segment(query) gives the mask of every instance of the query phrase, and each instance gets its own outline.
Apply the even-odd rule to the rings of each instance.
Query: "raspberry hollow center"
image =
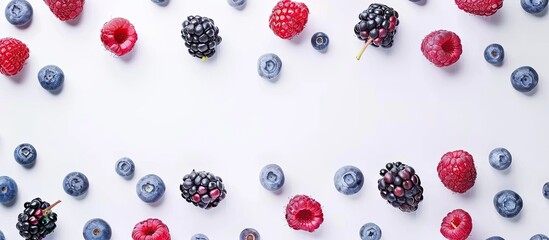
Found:
[[[156,231],[154,228],[150,227],[146,228],[143,230],[143,232],[144,234],[148,236],[149,236],[153,235]]]
[[[449,41],[446,42],[441,46],[443,51],[447,52],[451,52],[455,49],[454,48],[453,44]]]
[[[460,221],[457,219],[455,219],[451,221],[451,226],[455,229],[457,229],[458,225],[459,227]]]
[[[127,40],[128,36],[128,33],[126,29],[119,28],[114,32],[114,36],[115,40],[118,44],[122,44],[123,43]]]
[[[300,221],[305,222],[309,221],[312,217],[312,214],[310,210],[301,210],[296,214],[296,218]]]

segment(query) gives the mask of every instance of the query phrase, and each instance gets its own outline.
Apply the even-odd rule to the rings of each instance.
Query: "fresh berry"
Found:
[[[63,84],[64,80],[64,74],[62,70],[57,66],[53,65],[48,65],[44,67],[38,72],[37,78],[38,77],[39,82],[42,87],[43,88],[49,91],[56,91],[60,89]]]
[[[276,35],[283,39],[291,39],[297,35],[302,32],[308,20],[309,10],[305,3],[298,2],[294,2],[290,0],[280,0],[275,6],[272,10],[269,20],[269,26],[274,33]]]
[[[5,240],[5,237],[2,231],[0,229],[0,240]]]
[[[31,201],[24,203],[24,211],[18,215],[18,221],[16,227],[22,237],[27,240],[41,240],[54,231],[56,227],[57,215],[56,213],[52,211],[52,208],[57,205],[61,201],[58,201],[51,205],[47,202],[43,201],[39,198],[36,198]]]
[[[396,29],[399,24],[399,15],[397,11],[390,7],[379,3],[373,3],[365,10],[359,14],[360,21],[354,26],[354,32],[357,38],[366,43],[356,58],[359,60],[367,47],[370,45],[377,47],[391,48],[393,44],[393,39],[396,33]]]
[[[63,181],[63,188],[66,193],[74,197],[78,197],[83,195],[83,194],[87,193],[89,186],[89,182],[87,178],[83,173],[79,172],[72,172],[68,174],[67,174]]]
[[[380,240],[382,235],[382,232],[380,228],[377,224],[373,223],[366,223],[368,224],[364,224],[360,229],[359,233],[361,240]]]
[[[533,236],[529,239],[532,240],[549,240],[549,236],[548,238],[546,235],[541,234],[537,234]]]
[[[25,62],[29,57],[29,50],[27,46],[22,42],[17,39],[8,37],[0,39],[0,73],[6,76],[11,76],[15,75],[21,71],[23,67]]]
[[[282,62],[281,60],[276,54],[272,53],[269,53],[262,55],[258,60],[257,66],[258,70],[258,74],[263,78],[268,80],[274,82],[276,81],[280,73],[282,66]]]
[[[504,238],[497,236],[493,236],[486,239],[487,240],[506,240]]]
[[[232,7],[238,9],[240,9],[244,8],[247,2],[246,0],[227,0],[228,4]]]
[[[481,16],[490,16],[496,13],[503,5],[503,0],[455,0],[455,2],[459,8],[460,9],[468,13]]]
[[[0,176],[0,204],[11,204],[15,200],[17,195],[18,189],[16,182],[11,178],[7,176]]]
[[[128,178],[132,176],[134,176],[133,175],[135,171],[135,165],[133,161],[130,158],[124,157],[120,159],[115,163],[115,170],[118,175],[124,177]]]
[[[548,2],[548,0],[521,0],[521,5],[524,10],[529,13],[534,14],[538,14],[542,12],[547,6]]]
[[[306,231],[311,232],[315,231],[321,225],[324,220],[323,216],[323,212],[320,204],[314,199],[306,195],[296,195],[291,199],[286,207],[286,212],[285,217],[289,226],[293,229],[298,230],[302,230]]]
[[[31,5],[28,1],[24,0],[11,0],[8,4],[5,9],[5,16],[9,23],[16,26],[22,26],[27,24],[31,21],[33,14],[33,9]]]
[[[400,162],[393,163],[387,163],[384,169],[380,169],[380,175],[383,177],[378,180],[378,189],[380,192],[381,197],[394,207],[399,209],[404,212],[412,212],[417,210],[419,204],[423,199],[423,188],[421,185],[421,181],[414,168]]]
[[[118,56],[122,56],[130,52],[134,47],[138,39],[138,35],[134,27],[127,19],[118,17],[112,19],[104,24],[102,28],[100,37],[103,44],[106,49]]]
[[[193,235],[191,238],[191,240],[209,240],[209,239],[206,235],[198,233],[198,234]]]
[[[245,228],[247,229],[242,230],[239,237],[239,240],[260,240],[260,236],[259,232],[255,229],[251,228]]]
[[[337,170],[334,176],[334,184],[337,191],[341,193],[346,195],[350,195],[355,194],[360,191],[363,186],[364,182],[364,176],[360,169],[354,166],[343,166]]]
[[[311,43],[314,49],[315,49],[319,51],[323,51],[328,47],[329,43],[329,36],[322,32],[316,32],[311,38]]]
[[[162,179],[158,176],[154,174],[150,174],[141,178],[136,185],[136,192],[139,198],[143,201],[147,203],[152,203],[156,202],[161,199],[164,194],[166,189],[165,184]]]
[[[452,240],[464,240],[468,238],[472,230],[473,226],[472,219],[470,215],[465,211],[461,209],[457,209],[450,212],[443,218],[440,229],[441,234],[446,238]]]
[[[30,144],[27,143],[23,143],[16,147],[14,151],[14,157],[17,163],[18,163],[25,167],[31,167],[35,164],[37,155],[36,149]]]
[[[484,52],[484,57],[487,62],[494,65],[499,65],[503,62],[504,58],[504,51],[503,47],[499,44],[491,44],[486,47],[486,48]]]
[[[203,171],[196,172],[194,169],[190,174],[185,175],[182,180],[184,181],[180,186],[181,196],[188,202],[194,205],[204,209],[209,209],[217,206],[226,196],[227,192],[224,186],[223,182],[221,178],[211,173]]]
[[[152,2],[160,6],[166,6],[169,2],[169,0],[151,0]]]
[[[93,218],[95,219],[91,219],[85,223],[83,230],[83,236],[85,240],[109,240],[111,239],[112,231],[110,226],[105,220],[98,218]]]
[[[504,170],[508,168],[511,164],[512,162],[512,158],[511,154],[507,149],[503,148],[495,148],[490,152],[489,157],[489,162],[492,167],[498,170]]]
[[[218,27],[215,25],[214,20],[209,18],[197,15],[195,16],[188,16],[186,20],[182,23],[183,29],[181,30],[181,34],[190,55],[201,59],[205,61],[213,56],[216,52],[216,46],[222,42],[222,38],[218,35],[219,31]]]
[[[522,92],[529,92],[531,91],[537,86],[539,78],[537,72],[532,67],[528,66],[522,66],[513,71],[511,75],[511,81],[512,85],[517,91]]]
[[[543,185],[542,192],[543,196],[547,199],[549,199],[549,182],[547,182]]]
[[[458,61],[462,52],[462,48],[461,41],[458,35],[453,32],[445,30],[438,30],[432,32],[425,37],[422,42],[421,46],[421,50],[423,54],[429,61],[433,63],[438,67],[443,67],[451,65]]]
[[[172,240],[170,235],[168,226],[164,224],[161,220],[154,218],[150,218],[136,224],[132,232],[132,240]]]
[[[474,186],[477,174],[472,155],[465,151],[461,150],[457,150],[455,151],[446,153],[442,157],[437,167],[438,176],[445,187],[456,193],[464,193]]]
[[[260,173],[260,182],[263,187],[269,191],[277,191],[281,189],[284,184],[285,180],[285,177],[283,171],[280,166],[279,166],[275,164],[269,164],[262,168],[262,169]]]
[[[523,206],[523,201],[519,194],[511,190],[502,190],[495,195],[493,199],[493,203],[496,210],[501,216],[507,218],[511,218],[517,216],[520,212]]]
[[[84,0],[43,0],[49,7],[53,14],[62,21],[66,21],[71,20],[76,18],[80,15],[83,10]]]

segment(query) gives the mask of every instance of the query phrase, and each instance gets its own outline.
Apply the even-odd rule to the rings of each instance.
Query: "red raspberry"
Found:
[[[53,14],[62,21],[72,20],[79,16],[83,10],[84,0],[43,0],[49,7]]]
[[[0,73],[7,76],[11,76],[15,75],[21,71],[25,62],[29,57],[29,49],[24,43],[17,39],[8,37],[0,39]]]
[[[463,240],[467,239],[471,232],[473,227],[472,220],[471,216],[465,211],[461,209],[457,209],[448,213],[443,219],[441,225],[440,231],[443,236],[448,239],[453,240]]]
[[[503,0],[455,0],[455,2],[458,6],[458,7],[466,12],[476,15],[483,16],[490,16],[496,13],[503,5]]]
[[[171,240],[171,236],[170,236],[168,227],[160,220],[155,218],[150,218],[140,222],[136,224],[132,232],[132,239],[135,240]]]
[[[118,56],[121,56],[126,54],[132,50],[135,44],[138,39],[138,36],[133,25],[126,19],[122,18],[115,18],[104,24],[101,30],[101,39],[106,49],[112,52]]]
[[[290,201],[286,207],[286,213],[285,217],[290,227],[296,230],[304,230],[310,232],[314,231],[322,224],[323,220],[323,214],[321,206],[317,201],[305,195],[295,195]]]
[[[473,157],[467,152],[463,150],[456,150],[458,151],[449,152],[443,155],[437,167],[438,175],[444,186],[453,191],[459,193],[463,193],[470,189],[475,183],[476,178],[477,174],[474,163]]]
[[[297,2],[293,2],[290,0],[280,0],[273,9],[269,21],[269,25],[275,34],[283,39],[290,39],[299,34],[304,28],[308,20],[309,8],[303,3]]]
[[[448,66],[458,61],[462,52],[462,48],[461,41],[458,35],[453,32],[445,30],[439,30],[432,32],[424,38],[421,46],[421,50],[426,58],[437,66],[440,67]]]

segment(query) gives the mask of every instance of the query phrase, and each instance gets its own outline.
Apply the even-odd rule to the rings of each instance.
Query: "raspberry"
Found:
[[[476,15],[483,16],[490,16],[496,13],[503,5],[503,0],[455,0],[455,2],[458,6],[458,7],[466,12]]]
[[[462,48],[461,41],[458,35],[453,32],[445,30],[439,30],[432,32],[424,38],[421,46],[421,50],[426,58],[437,66],[440,67],[448,66],[458,61],[462,52]]]
[[[66,21],[74,19],[80,15],[83,10],[84,0],[43,0],[49,7],[53,14],[62,21]]]
[[[441,225],[440,231],[443,236],[448,239],[453,240],[464,240],[468,237],[472,230],[473,225],[471,216],[465,211],[461,209],[457,209],[448,213],[443,219]]]
[[[307,23],[308,19],[309,10],[307,6],[303,3],[299,2],[293,2],[290,0],[280,0],[273,9],[269,19],[269,25],[275,34],[276,35],[283,39],[290,39],[301,33]]]
[[[15,75],[21,71],[25,62],[29,56],[29,49],[24,43],[17,39],[8,37],[0,39],[0,73],[1,73],[7,76],[11,76]]]
[[[453,191],[459,193],[463,193],[470,189],[475,183],[477,173],[475,167],[473,157],[467,152],[463,150],[456,150],[458,151],[449,152],[443,155],[437,167],[438,175],[440,179],[444,186]]]
[[[122,56],[130,52],[133,48],[135,44],[138,39],[138,36],[133,25],[126,19],[122,18],[115,18],[104,24],[101,30],[101,39],[106,49],[112,52],[118,56]]]
[[[161,220],[154,218],[150,218],[136,224],[132,232],[132,240],[171,240],[171,238],[168,227]]]
[[[286,207],[286,212],[285,216],[288,223],[290,227],[296,230],[304,230],[310,232],[314,231],[322,224],[323,220],[323,214],[321,206],[317,201],[310,197],[305,195],[296,195],[291,199]]]

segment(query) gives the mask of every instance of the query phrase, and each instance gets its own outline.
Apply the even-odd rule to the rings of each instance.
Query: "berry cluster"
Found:
[[[190,174],[185,175],[183,178],[183,182],[184,183],[180,184],[181,196],[188,202],[192,204],[201,208],[208,209],[213,207],[217,207],[220,202],[224,199],[227,193],[221,178],[211,173],[203,171],[196,172],[194,169]]]
[[[219,36],[219,30],[212,19],[195,15],[197,16],[188,16],[187,19],[183,23],[183,28],[181,31],[181,35],[185,42],[185,45],[188,49],[189,54],[195,57],[200,58],[205,61],[206,59],[211,57],[215,54],[216,50],[216,46],[220,44],[222,40],[221,36]]]
[[[394,163],[387,163],[384,169],[380,169],[380,175],[383,177],[378,180],[378,189],[380,192],[382,198],[384,199],[394,207],[399,209],[404,212],[412,212],[417,210],[419,204],[423,199],[423,188],[421,185],[421,181],[419,177],[415,172],[414,168],[400,162],[396,162]]]
[[[36,198],[31,201],[24,203],[24,211],[18,215],[18,221],[16,227],[22,237],[27,240],[41,240],[49,234],[53,232],[56,228],[57,214],[51,211],[51,210],[59,201],[51,205],[47,202],[40,199],[40,198]]]

